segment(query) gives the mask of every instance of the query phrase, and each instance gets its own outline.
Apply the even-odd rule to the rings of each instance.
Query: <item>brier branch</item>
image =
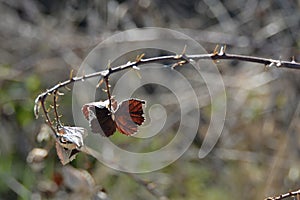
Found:
[[[109,101],[111,101],[111,96],[109,88],[109,76],[117,72],[129,69],[139,70],[138,65],[150,63],[155,63],[163,61],[170,61],[171,65],[166,65],[173,69],[178,66],[182,66],[189,63],[193,63],[200,60],[206,60],[210,59],[215,61],[220,60],[235,60],[255,63],[262,64],[266,67],[274,67],[283,68],[300,69],[300,63],[296,62],[292,58],[292,61],[284,61],[257,57],[234,54],[227,54],[225,51],[227,46],[222,46],[219,50],[218,45],[213,52],[214,53],[190,55],[185,54],[185,47],[181,54],[144,58],[144,54],[138,55],[134,61],[130,61],[125,64],[113,67],[109,65],[106,70],[100,71],[82,76],[72,77],[72,71],[68,80],[59,83],[48,89],[44,92],[38,95],[35,100],[34,113],[37,119],[41,107],[44,114],[45,121],[53,132],[55,137],[58,137],[59,128],[61,127],[60,116],[57,111],[58,103],[57,105],[58,96],[64,95],[58,91],[62,88],[67,88],[68,85],[76,82],[95,77],[102,77],[97,87],[104,81],[106,85],[106,91]],[[156,189],[155,184],[146,182],[135,175],[127,173],[129,176],[137,182],[144,186],[149,192],[159,199],[163,200],[168,199]],[[278,200],[297,195],[298,199],[300,191],[286,193],[276,197],[269,197],[265,200]],[[50,105],[53,111],[55,117],[53,121],[49,115],[50,109],[47,109],[45,104],[47,97],[53,95],[53,105]],[[95,157],[93,151],[84,145],[79,150]],[[111,107],[111,102],[109,102],[109,107]],[[74,128],[80,128],[79,126]]]
[[[255,63],[262,64],[266,67],[270,67],[287,68],[296,69],[300,70],[300,63],[292,59],[292,61],[286,61],[256,57],[243,55],[233,54],[227,54],[225,51],[227,46],[221,46],[221,48],[217,45],[213,52],[208,54],[201,54],[189,55],[185,54],[186,46],[181,54],[161,56],[147,58],[143,58],[145,54],[138,55],[134,61],[129,61],[125,64],[114,67],[108,65],[107,69],[93,73],[75,77],[74,78],[71,71],[69,79],[63,82],[60,82],[37,96],[35,100],[34,113],[36,118],[38,118],[40,107],[42,107],[42,109],[46,123],[49,125],[55,136],[57,131],[57,130],[54,124],[49,115],[49,110],[46,109],[45,102],[48,96],[53,95],[55,100],[53,105],[55,118],[56,123],[60,123],[56,108],[58,106],[56,103],[57,97],[64,94],[59,92],[59,89],[68,87],[66,86],[75,82],[95,77],[102,77],[102,78],[98,85],[99,86],[104,79],[106,86],[106,91],[110,102],[108,107],[111,107],[111,95],[109,89],[109,76],[117,72],[122,71],[127,69],[131,69],[138,70],[138,66],[144,64],[151,63],[155,63],[163,61],[169,61],[173,63],[169,66],[173,69],[178,66],[182,66],[185,64],[192,63],[201,60],[206,60],[210,59],[215,61],[220,60],[235,60]]]
[[[300,198],[300,189],[299,189],[295,191],[294,191],[279,195],[280,196],[269,197],[264,200],[280,200],[285,199],[289,197],[291,197],[291,198],[299,200]]]
[[[174,68],[177,66],[181,66],[188,63],[192,63],[199,60],[205,60],[210,59],[215,61],[218,60],[235,60],[255,63],[262,64],[266,67],[270,67],[287,68],[296,69],[300,70],[300,63],[292,59],[292,61],[285,61],[265,58],[250,56],[234,54],[227,54],[225,51],[227,46],[222,46],[219,50],[217,45],[213,53],[207,54],[185,55],[185,50],[181,54],[173,55],[162,56],[147,58],[143,59],[144,54],[138,55],[135,61],[129,61],[125,64],[118,66],[114,67],[108,66],[107,70],[100,71],[93,73],[81,76],[74,77],[70,76],[68,80],[59,83],[37,96],[35,100],[34,113],[37,119],[38,117],[40,107],[42,107],[44,114],[45,119],[46,117],[46,122],[52,129],[54,132],[53,124],[49,118],[47,109],[45,107],[45,101],[48,96],[53,94],[60,95],[56,93],[60,90],[59,89],[64,87],[75,82],[99,76],[104,78],[107,88],[109,88],[108,81],[109,76],[114,73],[128,69],[134,69],[139,70],[138,66],[143,64],[159,62],[164,61],[170,61],[174,63],[169,67]],[[108,99],[110,99],[110,95],[108,92]]]

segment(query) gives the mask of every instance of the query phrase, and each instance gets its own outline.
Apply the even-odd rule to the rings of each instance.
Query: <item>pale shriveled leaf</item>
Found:
[[[77,127],[63,126],[58,128],[58,132],[56,134],[56,146],[57,154],[60,159],[61,163],[64,165],[68,163],[74,159],[82,146],[84,146],[84,144],[83,140],[87,135],[86,129],[85,129],[81,127]]]
[[[65,165],[67,164],[76,158],[76,156],[79,151],[77,149],[73,149],[71,150],[63,147],[58,143],[56,143],[56,151],[59,158],[62,164]]]

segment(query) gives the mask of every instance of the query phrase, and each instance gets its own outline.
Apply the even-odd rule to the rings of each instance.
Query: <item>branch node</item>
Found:
[[[176,59],[181,59],[185,54],[187,46],[185,45],[181,53],[174,56],[174,59],[178,60]]]
[[[281,67],[282,64],[281,61],[280,61],[276,63],[276,67]]]
[[[109,75],[110,74],[110,70],[103,70],[105,71],[101,71],[100,74],[102,77],[105,77]],[[110,69],[111,69],[111,68],[110,67]]]

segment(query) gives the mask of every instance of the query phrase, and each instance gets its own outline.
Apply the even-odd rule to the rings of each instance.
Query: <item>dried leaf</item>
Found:
[[[58,143],[56,143],[56,151],[59,158],[62,164],[65,165],[67,164],[76,158],[76,156],[79,151],[75,149],[70,150],[70,149],[65,148]]]
[[[142,104],[145,104],[145,101],[136,99],[130,99],[123,101],[118,107],[116,101],[112,99],[112,111],[108,108],[109,102],[108,100],[101,102],[94,102],[87,104],[83,105],[82,111],[86,119],[89,121],[92,132],[101,134],[108,137],[114,134],[117,129],[123,134],[128,135],[132,135],[137,132],[137,127],[143,123],[145,119],[143,115],[144,114]]]
[[[61,126],[63,127],[59,127],[58,131],[56,134],[56,146],[57,154],[60,159],[61,163],[64,165],[68,163],[74,159],[82,146],[84,146],[84,144],[83,139],[87,136],[86,129],[79,127]]]
[[[73,149],[82,147],[84,144],[83,140],[87,135],[86,129],[82,128],[83,127],[79,127],[61,126],[63,127],[59,127],[59,129],[56,135],[57,137],[57,142],[62,146],[65,148],[72,150]]]

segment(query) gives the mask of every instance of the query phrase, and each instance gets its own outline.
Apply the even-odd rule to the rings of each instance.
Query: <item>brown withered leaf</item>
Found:
[[[107,137],[112,135],[118,130],[123,134],[130,136],[136,133],[139,126],[145,121],[143,107],[142,105],[145,104],[145,101],[137,99],[131,99],[123,101],[118,105],[116,101],[112,98],[112,111],[109,107],[109,100],[104,101],[88,103],[83,106],[82,111],[85,117],[89,122],[91,128],[93,133],[99,133]]]

